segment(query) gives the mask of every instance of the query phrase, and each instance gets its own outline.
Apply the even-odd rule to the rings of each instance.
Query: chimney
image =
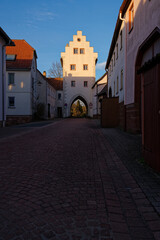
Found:
[[[43,76],[47,77],[46,76],[46,71],[43,71]]]

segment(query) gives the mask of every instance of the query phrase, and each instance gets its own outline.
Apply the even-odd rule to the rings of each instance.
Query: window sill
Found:
[[[12,107],[10,106],[7,108],[11,109],[15,109],[17,107]]]

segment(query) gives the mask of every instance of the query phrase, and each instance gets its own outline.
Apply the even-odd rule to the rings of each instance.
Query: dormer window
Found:
[[[6,56],[6,60],[10,61],[14,61],[16,59],[16,55],[15,54],[11,55],[12,54],[7,54]]]

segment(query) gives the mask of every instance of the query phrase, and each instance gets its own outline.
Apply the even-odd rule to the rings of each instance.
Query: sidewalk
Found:
[[[14,135],[18,136],[24,133],[30,132],[38,128],[40,128],[48,125],[58,121],[63,120],[62,119],[57,119],[59,118],[52,120],[48,120],[32,122],[28,123],[15,125],[9,126],[3,127],[5,128],[0,127],[0,139],[5,138],[11,137],[12,136],[16,136]]]

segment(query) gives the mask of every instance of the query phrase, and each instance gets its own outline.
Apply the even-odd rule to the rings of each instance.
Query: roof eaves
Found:
[[[0,26],[0,36],[2,36],[2,37],[5,41],[6,42],[6,46],[15,46],[15,44],[14,43],[4,31]]]

